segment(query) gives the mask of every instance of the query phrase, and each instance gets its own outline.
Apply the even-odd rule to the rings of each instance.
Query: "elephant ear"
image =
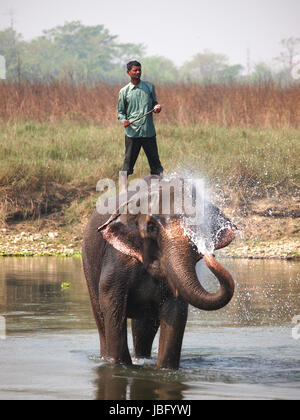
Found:
[[[99,232],[100,232],[105,240],[116,249],[124,254],[135,258],[141,262],[143,262],[142,253],[142,249],[143,245],[141,236],[140,236],[136,222],[136,215],[127,214],[123,214],[122,209],[124,209],[124,206],[128,206],[128,201],[120,206],[116,213],[111,216],[104,224],[97,228]]]

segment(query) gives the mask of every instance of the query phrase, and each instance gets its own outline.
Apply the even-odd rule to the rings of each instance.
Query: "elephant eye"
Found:
[[[150,233],[156,232],[157,228],[155,224],[151,221],[147,223],[147,232]]]

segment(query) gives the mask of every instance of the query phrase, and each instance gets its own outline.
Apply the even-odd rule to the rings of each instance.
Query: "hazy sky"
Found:
[[[291,36],[300,37],[300,0],[140,0],[134,1],[112,0],[0,0],[0,30],[9,26],[12,16],[15,28],[27,40],[42,34],[43,30],[75,20],[79,20],[85,25],[103,24],[113,35],[118,35],[120,42],[143,43],[147,48],[147,55],[162,55],[171,59],[178,65],[191,58],[197,53],[207,49],[215,53],[222,53],[228,56],[231,64],[239,63],[246,66],[247,60],[247,48],[250,53],[250,60],[252,64],[259,61],[269,62],[281,51],[280,40]]]

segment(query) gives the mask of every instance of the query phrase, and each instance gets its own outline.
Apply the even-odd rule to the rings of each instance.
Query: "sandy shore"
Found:
[[[283,240],[267,241],[263,241],[255,243],[238,241],[227,248],[220,250],[219,255],[234,258],[262,259],[275,259],[296,260],[300,260],[300,240],[294,239],[281,239]]]
[[[229,246],[216,252],[216,255],[235,258],[300,260],[300,198],[287,200],[263,200],[254,202],[248,208],[246,213],[237,207],[228,207],[221,210],[237,225],[240,230],[235,239]],[[83,232],[89,216],[82,216],[80,223],[75,225],[66,225],[63,214],[53,214],[46,217],[31,221],[17,222],[0,226],[0,256],[80,256]]]
[[[38,230],[28,229],[28,223],[8,227],[0,228],[0,256],[80,256],[81,250],[82,232],[82,228],[75,234],[64,229],[55,230],[47,228],[43,228]],[[216,255],[235,258],[279,259],[294,260],[300,259],[300,238],[296,235],[285,236],[277,238],[275,233],[272,234],[265,223],[264,229],[268,231],[270,235],[263,234],[262,229],[258,226],[255,232],[259,231],[260,235],[249,233],[249,228],[245,227],[245,229],[228,247],[216,252]],[[251,226],[254,226],[252,221]]]
[[[0,240],[0,256],[41,256],[46,255],[53,256],[73,256],[81,252],[81,237],[68,234],[62,231],[50,231],[44,230],[37,232],[21,230],[16,232],[15,228],[0,228],[1,235]]]

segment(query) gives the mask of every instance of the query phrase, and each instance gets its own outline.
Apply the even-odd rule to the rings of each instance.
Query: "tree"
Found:
[[[172,60],[166,58],[161,56],[152,56],[148,57],[144,57],[142,62],[143,70],[143,77],[152,81],[156,83],[174,83],[178,81],[178,71],[175,65]]]
[[[180,70],[181,77],[184,81],[206,83],[217,83],[221,81],[227,81],[231,78],[236,77],[240,70],[241,70],[241,66],[228,66],[228,59],[225,55],[221,54],[216,54],[209,51],[205,49],[204,53],[199,53],[194,56],[192,60],[184,63]]]
[[[273,80],[273,76],[271,68],[266,64],[264,62],[260,62],[256,64],[255,63],[254,69],[249,78],[249,81],[260,84],[264,84],[268,83]]]
[[[243,66],[239,64],[235,64],[237,65],[225,65],[223,69],[218,72],[217,77],[217,82],[227,84],[238,82],[240,78],[240,74],[243,69]]]
[[[116,36],[110,34],[108,30],[102,25],[90,26],[83,26],[78,20],[43,32],[42,36],[33,41],[29,47],[28,51],[32,53],[34,65],[34,69],[37,69],[36,63],[44,63],[40,68],[41,72],[45,75],[44,71],[47,71],[46,77],[56,77],[60,78],[70,76],[75,80],[84,81],[94,81],[105,78],[106,73],[110,71],[110,65],[113,59],[116,46],[115,44]]]
[[[84,26],[78,21],[73,21],[43,32],[43,35],[36,38],[31,41],[26,42],[11,29],[0,32],[0,53],[6,57],[8,64],[8,73],[11,79],[17,79],[17,69],[21,75],[29,81],[40,80],[46,81],[54,79],[71,78],[72,81],[87,82],[91,83],[101,81],[113,83],[118,82],[124,77],[124,68],[121,68],[127,55],[141,57],[145,48],[139,44],[123,44],[118,42],[117,36],[110,34],[104,25]]]
[[[22,61],[23,60],[22,74],[24,79],[34,82],[35,81],[48,81],[54,78],[59,78],[61,75],[61,70],[62,62],[64,61],[63,52],[58,50],[52,42],[44,37],[39,37],[27,43],[24,46]]]

